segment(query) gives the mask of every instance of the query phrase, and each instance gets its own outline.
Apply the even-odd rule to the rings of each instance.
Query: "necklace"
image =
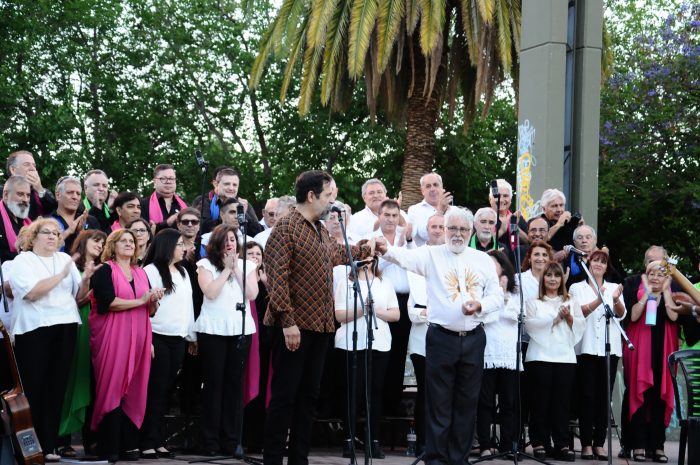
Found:
[[[33,251],[31,252],[37,257],[39,261],[46,270],[52,277],[56,274],[55,270],[56,266],[56,261],[55,254],[52,254],[52,265],[53,271],[49,269],[45,262],[45,260],[40,256]]]

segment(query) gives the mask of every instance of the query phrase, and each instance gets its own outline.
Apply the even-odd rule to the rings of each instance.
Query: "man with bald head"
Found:
[[[452,195],[444,190],[441,176],[436,173],[428,173],[420,178],[421,191],[423,195],[423,200],[419,203],[411,206],[408,210],[408,216],[409,222],[413,225],[414,239],[417,246],[422,246],[427,242],[428,238],[427,225],[428,219],[436,213],[445,214],[452,201]]]
[[[33,220],[42,215],[49,215],[57,206],[56,200],[50,190],[43,187],[41,179],[36,167],[36,164],[32,153],[25,150],[20,150],[10,154],[6,161],[6,176],[19,175],[25,177],[30,184],[31,188],[30,204],[28,217]]]
[[[278,201],[277,197],[272,198],[268,199],[262,211],[263,220],[259,223],[263,226],[265,230],[271,229],[274,225],[276,221],[276,212]]]

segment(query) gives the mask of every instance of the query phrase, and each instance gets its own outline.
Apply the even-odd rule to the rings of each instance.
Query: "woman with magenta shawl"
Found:
[[[98,431],[98,443],[101,456],[112,462],[139,459],[138,430],[141,426],[144,418],[151,358],[151,325],[149,316],[155,313],[158,301],[164,294],[163,288],[151,289],[145,271],[136,265],[136,237],[129,229],[121,229],[113,232],[108,236],[102,255],[103,266],[92,277],[91,311],[89,319],[91,352],[96,384],[96,395],[91,428]]]
[[[662,273],[660,261],[654,261],[648,264],[636,295],[637,301],[631,306],[631,320],[627,328],[627,335],[636,348],[632,352],[625,346],[623,352],[624,371],[629,399],[629,434],[625,434],[625,441],[633,451],[634,461],[645,461],[645,450],[652,451],[654,462],[667,463],[669,458],[664,454],[665,430],[669,423],[674,406],[674,396],[671,376],[666,366],[666,361],[669,355],[678,349],[677,307],[671,296],[671,278]],[[657,303],[656,318],[647,318],[648,300],[653,300]]]

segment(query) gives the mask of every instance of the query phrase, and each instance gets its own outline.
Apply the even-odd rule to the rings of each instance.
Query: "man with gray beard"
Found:
[[[497,216],[495,211],[488,207],[478,209],[474,216],[474,233],[469,242],[469,247],[486,252],[490,250],[505,250],[506,246],[502,243],[498,242],[495,235],[496,231]]]
[[[426,464],[465,464],[470,452],[474,435],[475,417],[481,384],[486,339],[482,323],[489,312],[497,311],[504,298],[494,262],[486,253],[469,248],[467,244],[473,225],[473,214],[467,209],[450,207],[445,214],[445,245],[420,247],[412,250],[388,246],[382,238],[377,239],[377,251],[383,254],[383,258],[426,278],[428,317],[428,328],[426,336],[426,443],[424,460]]]
[[[0,259],[3,262],[14,259],[18,252],[15,245],[19,231],[22,227],[31,223],[31,221],[28,217],[29,213],[31,194],[31,185],[26,177],[18,175],[12,175],[4,185],[3,195],[3,199],[0,203],[0,217],[2,221],[2,229],[0,232]]]

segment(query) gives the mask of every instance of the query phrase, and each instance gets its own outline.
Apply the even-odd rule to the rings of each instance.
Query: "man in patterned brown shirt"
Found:
[[[321,171],[308,171],[297,176],[295,188],[297,207],[289,214],[279,219],[266,245],[264,264],[268,278],[269,302],[264,320],[264,325],[273,326],[272,361],[272,393],[265,428],[264,465],[282,465],[287,432],[291,427],[288,465],[307,465],[313,414],[318,395],[326,353],[334,334],[333,266],[348,262],[344,248],[331,238],[319,218],[330,209],[333,196],[333,179],[328,173]],[[371,248],[365,245],[361,248],[355,247],[352,251],[354,258],[364,258],[372,254]]]

